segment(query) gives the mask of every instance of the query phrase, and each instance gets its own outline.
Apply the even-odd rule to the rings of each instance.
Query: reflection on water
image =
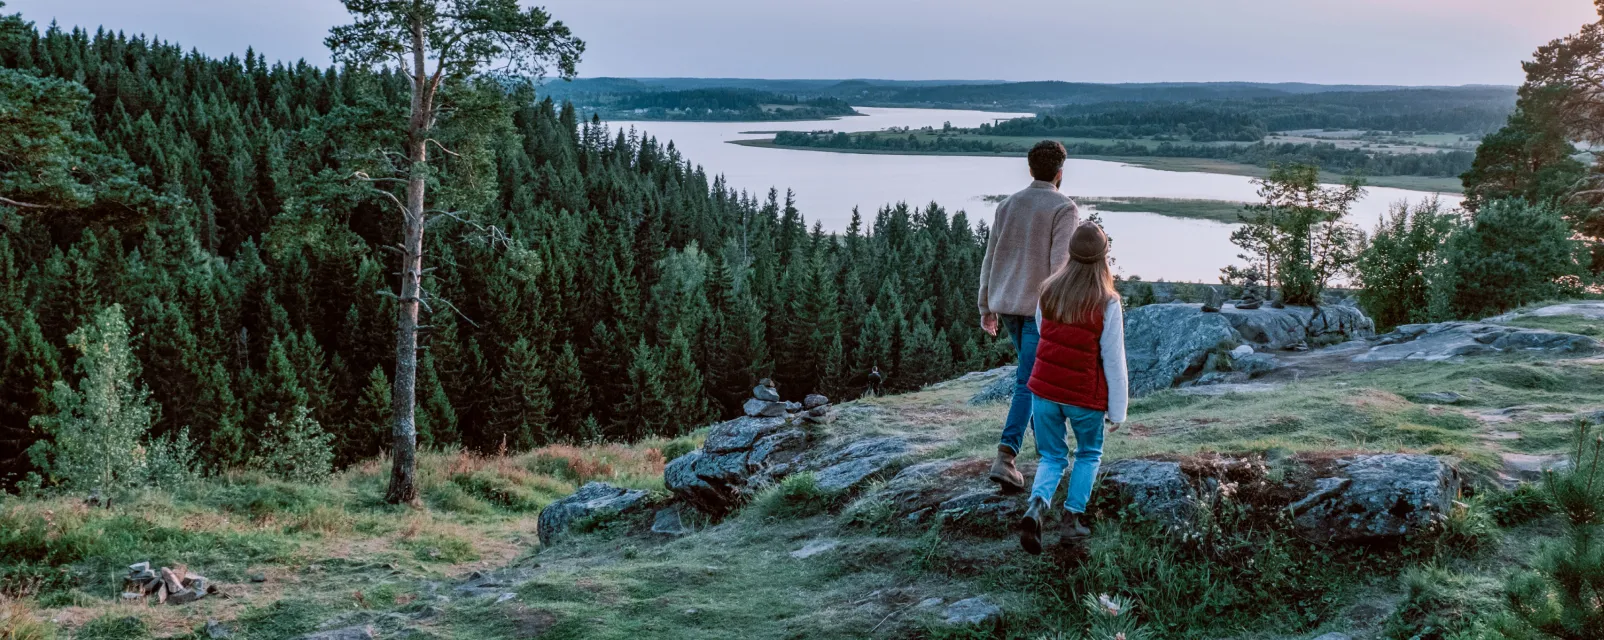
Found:
[[[683,156],[726,178],[731,186],[761,195],[771,187],[795,190],[799,209],[812,221],[821,221],[827,230],[844,230],[854,207],[860,207],[867,222],[878,207],[901,201],[920,206],[934,201],[952,212],[967,211],[972,225],[978,218],[990,223],[995,206],[980,200],[983,195],[1013,193],[1031,181],[1023,159],[1005,157],[917,156],[858,154],[748,147],[726,143],[732,140],[772,138],[752,131],[801,130],[871,131],[894,127],[941,127],[946,121],[957,127],[971,127],[997,119],[1021,115],[954,110],[858,108],[866,116],[827,121],[775,123],[621,122],[614,126],[633,127],[664,141],[673,141]],[[1150,279],[1216,281],[1220,268],[1237,261],[1237,249],[1228,241],[1231,227],[1220,223],[1164,217],[1145,213],[1103,212],[1121,273]],[[1073,196],[1190,198],[1247,201],[1256,200],[1256,190],[1248,177],[1212,174],[1159,171],[1105,161],[1071,160],[1066,167],[1065,191]],[[1429,197],[1426,193],[1388,188],[1371,188],[1367,197],[1355,205],[1355,222],[1370,230],[1392,203]],[[1445,204],[1457,205],[1461,198],[1457,194],[1441,196]]]

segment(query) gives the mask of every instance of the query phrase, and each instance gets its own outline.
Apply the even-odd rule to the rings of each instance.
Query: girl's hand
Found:
[[[1105,418],[1106,427],[1108,433],[1113,433],[1118,431],[1122,425],[1122,423],[1114,422]]]

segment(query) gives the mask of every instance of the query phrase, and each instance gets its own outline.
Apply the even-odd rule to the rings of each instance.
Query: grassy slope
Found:
[[[238,476],[176,493],[148,492],[107,510],[91,510],[70,499],[0,502],[0,586],[81,638],[141,636],[114,626],[130,616],[157,635],[185,636],[209,618],[232,622],[246,639],[292,637],[341,612],[439,612],[416,625],[436,636],[467,639],[662,638],[917,637],[952,635],[932,625],[939,608],[919,609],[919,600],[987,595],[1007,610],[1005,637],[1031,638],[1082,624],[1077,603],[1084,593],[1106,591],[1134,596],[1165,635],[1255,638],[1382,624],[1356,613],[1407,596],[1397,572],[1432,558],[1454,580],[1480,586],[1461,594],[1494,597],[1507,568],[1524,561],[1548,529],[1530,524],[1475,558],[1429,550],[1371,555],[1314,549],[1287,542],[1254,551],[1262,559],[1285,556],[1288,565],[1275,580],[1256,578],[1256,568],[1186,559],[1133,524],[1100,521],[1091,558],[1079,564],[1023,556],[1006,536],[884,518],[871,501],[840,498],[821,516],[778,509],[773,496],[721,523],[696,522],[697,534],[671,541],[608,525],[552,549],[536,549],[534,517],[541,506],[591,478],[659,491],[662,458],[694,445],[694,439],[626,447],[555,448],[505,459],[431,453],[423,459],[424,508],[398,509],[379,504],[386,465],[377,460],[315,487]],[[1108,457],[1204,451],[1408,450],[1461,456],[1474,476],[1490,475],[1506,452],[1554,455],[1565,448],[1567,426],[1544,417],[1604,407],[1604,373],[1595,362],[1499,358],[1465,364],[1421,363],[1292,383],[1271,393],[1203,397],[1164,392],[1135,402],[1131,424],[1108,439]],[[921,458],[987,457],[1005,408],[970,406],[974,385],[950,384],[916,393],[848,404],[833,430],[858,434],[902,434],[928,444]],[[119,567],[144,559],[187,566],[226,584],[234,599],[210,599],[183,608],[117,604]],[[506,564],[535,570],[533,581],[516,588],[517,600],[433,600],[428,583]],[[1463,406],[1434,408],[1407,399],[1426,391],[1457,391],[1472,398]],[[1474,414],[1515,405],[1532,406],[1506,423],[1485,424]],[[839,548],[802,561],[788,554],[817,539],[835,540]],[[1215,602],[1255,602],[1215,611],[1197,601],[1204,588]],[[254,585],[245,576],[260,571],[269,579]],[[14,533],[40,527],[40,540]]]
[[[1109,156],[1071,156],[1072,158],[1115,162],[1164,171],[1214,173],[1262,178],[1267,177],[1270,172],[1268,168],[1216,159]],[[1012,151],[995,153],[965,152],[875,150],[780,146],[770,140],[735,140],[728,143],[743,146],[837,153],[892,155],[980,156],[1006,157],[1022,157],[1025,153]],[[1454,194],[1462,193],[1463,187],[1458,178],[1441,178],[1417,176],[1371,176],[1364,179],[1371,186]],[[1321,179],[1329,184],[1341,183],[1347,176],[1330,172],[1322,172]]]

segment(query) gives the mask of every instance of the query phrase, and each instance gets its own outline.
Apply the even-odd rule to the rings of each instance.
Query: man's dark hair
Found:
[[[1028,159],[1031,175],[1038,180],[1052,182],[1063,167],[1067,158],[1067,151],[1061,143],[1053,140],[1044,140],[1033,146],[1028,155]]]

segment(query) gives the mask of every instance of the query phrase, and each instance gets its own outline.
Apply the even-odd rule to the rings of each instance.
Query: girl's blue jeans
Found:
[[[1084,513],[1098,470],[1102,453],[1105,412],[1066,405],[1037,397],[1033,401],[1032,421],[1037,449],[1041,457],[1031,492],[1032,500],[1039,499],[1050,503],[1069,465],[1069,430],[1073,431],[1076,443],[1075,457],[1069,480],[1066,509],[1073,513]]]

